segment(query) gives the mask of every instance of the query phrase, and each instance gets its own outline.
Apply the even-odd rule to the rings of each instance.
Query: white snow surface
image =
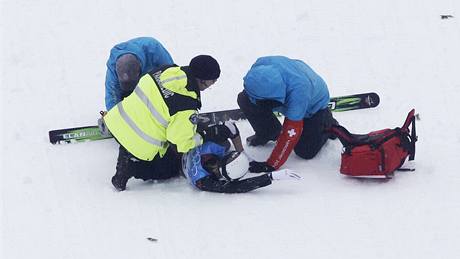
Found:
[[[19,258],[265,258],[460,258],[460,173],[458,169],[460,139],[459,134],[458,101],[460,97],[459,63],[460,57],[460,2],[456,0],[350,0],[301,0],[165,1],[39,0],[0,0],[0,132],[1,210],[0,259]],[[242,89],[242,78],[258,57],[266,55],[283,55],[304,60],[327,81],[332,96],[374,91],[381,95],[381,104],[375,109],[335,113],[335,117],[352,132],[361,133],[401,125],[410,109],[415,108],[419,115],[416,172],[400,172],[390,181],[352,179],[339,174],[341,145],[339,141],[329,141],[314,160],[305,161],[292,154],[284,167],[292,169],[303,177],[303,181],[278,181],[267,187],[245,194],[221,194],[201,192],[194,189],[182,178],[156,182],[128,181],[128,191],[116,192],[109,181],[114,173],[118,151],[116,141],[108,140],[81,144],[54,146],[48,142],[48,130],[94,124],[104,106],[105,61],[113,44],[140,36],[152,36],[160,40],[170,52],[177,64],[184,65],[196,54],[211,54],[221,63],[222,74],[218,82],[203,94],[203,112],[237,107],[236,96]],[[248,153],[261,161],[268,157],[273,145],[259,148],[247,148]],[[243,138],[253,133],[248,122],[238,122]],[[454,15],[449,19],[441,19],[441,15]]]

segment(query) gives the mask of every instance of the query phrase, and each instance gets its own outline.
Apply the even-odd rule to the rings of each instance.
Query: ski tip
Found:
[[[49,131],[49,133],[48,134],[50,143],[54,145],[57,144],[58,141],[55,137],[54,131]]]
[[[380,98],[378,94],[374,92],[370,93],[371,98],[373,99],[373,103],[372,107],[374,107],[378,106],[380,102]]]

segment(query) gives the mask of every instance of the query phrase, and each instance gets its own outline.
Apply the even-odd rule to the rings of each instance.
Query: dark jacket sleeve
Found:
[[[200,179],[196,182],[196,186],[203,191],[215,192],[224,193],[243,193],[247,192],[266,186],[270,185],[272,182],[269,175],[265,174],[260,176],[234,181],[216,180],[209,176]]]

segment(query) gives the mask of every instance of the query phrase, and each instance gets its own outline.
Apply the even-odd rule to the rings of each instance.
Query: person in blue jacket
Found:
[[[251,161],[249,171],[254,172],[268,172],[276,170],[284,164],[292,150],[299,156],[305,159],[312,159],[319,151],[331,135],[324,130],[337,122],[328,107],[330,95],[325,81],[306,64],[302,61],[282,56],[259,57],[244,77],[244,89],[238,96],[237,102],[255,131],[254,135],[247,138],[248,145],[253,146],[265,145],[269,141],[277,141],[275,146],[269,158],[263,162]],[[282,113],[285,118],[282,126],[273,111]]]
[[[113,47],[110,52],[110,56],[107,62],[107,68],[105,86],[105,104],[108,111],[124,98],[128,96],[134,89],[141,77],[151,71],[166,65],[170,65],[174,64],[173,60],[168,52],[162,44],[156,39],[149,37],[138,37],[118,44]]]
[[[249,162],[252,160],[244,151],[241,142],[239,131],[235,124],[230,122],[207,127],[205,131],[201,133],[205,141],[202,145],[195,148],[182,156],[182,172],[191,185],[202,191],[225,193],[242,193],[247,192],[270,185],[273,180],[283,180],[287,179],[300,180],[300,176],[288,169],[276,171],[252,177],[241,179],[247,174]],[[230,143],[225,144],[229,138],[232,141],[235,151],[230,150]]]

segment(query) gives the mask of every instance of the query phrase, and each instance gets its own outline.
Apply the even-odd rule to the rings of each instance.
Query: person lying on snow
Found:
[[[286,169],[271,172],[253,177],[245,178],[249,167],[249,163],[254,160],[247,155],[242,146],[239,131],[235,124],[230,122],[225,122],[227,123],[214,126],[204,131],[203,137],[205,141],[202,145],[195,148],[183,155],[182,160],[182,173],[192,185],[200,190],[205,191],[224,193],[245,193],[271,184],[273,180],[293,179],[298,180],[302,178],[290,170]],[[236,150],[230,150],[231,145],[228,140],[229,138]]]

